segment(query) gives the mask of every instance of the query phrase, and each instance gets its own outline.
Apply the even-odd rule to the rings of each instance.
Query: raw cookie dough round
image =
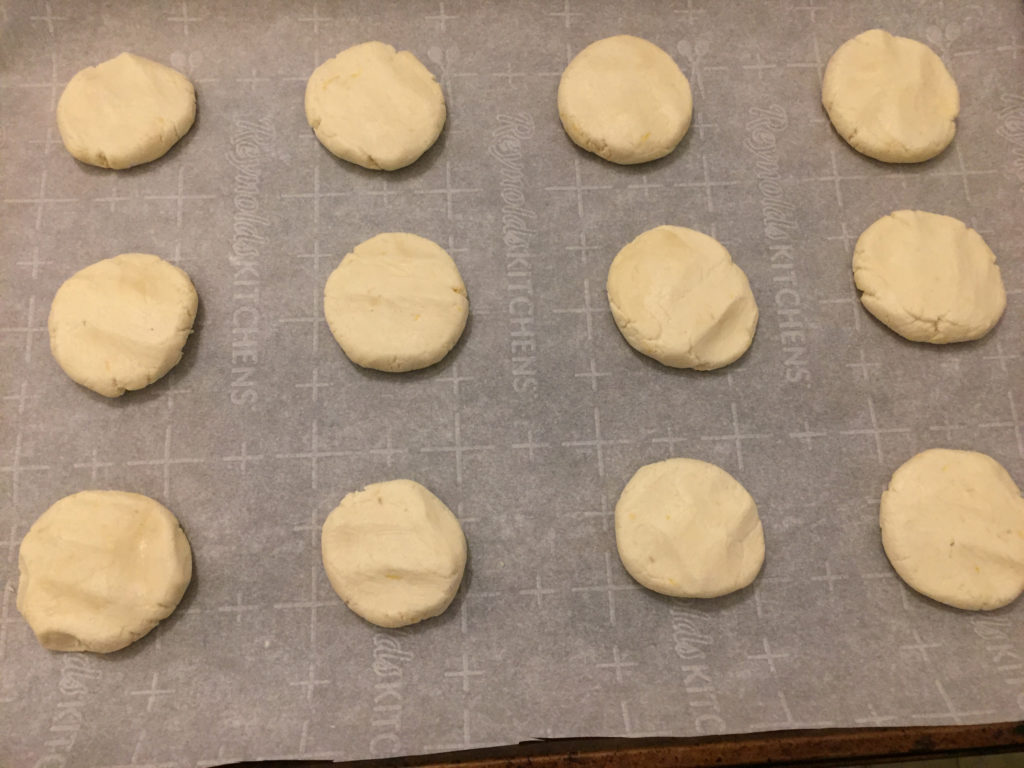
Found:
[[[896,573],[913,589],[941,603],[967,610],[993,610],[1013,602],[1024,590],[1024,498],[1006,470],[992,458],[979,452],[932,448],[916,455],[896,470],[880,500],[880,520],[883,548]]]
[[[184,271],[152,254],[128,253],[100,261],[82,269],[63,283],[53,299],[48,324],[51,351],[58,364],[72,380],[104,396],[117,398],[127,390],[141,389],[162,377],[181,359],[183,346],[191,333],[199,299],[190,278]]]
[[[909,340],[940,344],[978,339],[990,331],[999,320],[1006,306],[1006,295],[996,258],[980,235],[955,218],[921,211],[899,210],[876,221],[863,232],[856,243],[853,261],[855,285],[862,292],[861,301],[868,311],[895,332]]]
[[[925,161],[941,153],[952,142],[956,129],[955,120],[959,111],[959,96],[957,85],[939,57],[927,46],[915,40],[894,36],[881,29],[872,29],[856,36],[839,47],[827,63],[822,86],[822,102],[836,131],[855,149],[865,155],[885,162],[908,163]]]
[[[614,320],[628,343],[638,351],[670,367],[713,370],[734,362],[749,348],[756,330],[758,309],[745,274],[733,261],[727,250],[713,238],[691,229],[665,225],[644,232],[621,250],[614,259],[608,272],[607,291]]]
[[[626,485],[615,507],[615,529],[617,548],[624,567],[637,582],[654,591],[670,596],[707,598],[721,596],[744,588],[754,580],[763,564],[765,549],[762,527],[753,498],[731,475],[716,465],[694,459],[674,458],[641,467]]]
[[[194,88],[190,80],[177,71],[160,63],[129,53],[123,53],[116,57],[78,72],[65,87],[57,106],[58,128],[67,151],[81,162],[105,168],[124,169],[154,160],[165,154],[193,125],[196,109]]]
[[[371,623],[384,627],[402,627],[442,614],[455,596],[463,576],[467,555],[466,540],[458,521],[446,505],[425,487],[411,480],[394,480],[368,485],[362,490],[348,494],[326,519],[322,531],[322,556],[325,569],[332,587],[352,611]]]
[[[360,366],[388,372],[403,372],[424,368],[440,361],[460,338],[468,318],[468,303],[465,286],[453,260],[441,247],[426,238],[406,233],[383,233],[366,240],[345,256],[327,280],[324,291],[324,313],[331,331],[347,356]]]
[[[397,51],[388,44],[372,41],[351,47],[317,67],[308,81],[305,97],[306,116],[318,139],[329,151],[340,158],[372,170],[396,170],[412,163],[434,144],[446,121],[446,108],[441,88],[429,70],[409,51]]]
[[[689,83],[671,56],[651,42],[634,36],[618,35],[593,42],[577,54],[562,74],[558,90],[558,110],[563,126],[573,143],[610,161],[621,164],[636,164],[658,159],[672,152],[688,130],[692,115],[692,97]]]
[[[52,650],[109,653],[125,647],[149,632],[175,609],[191,580],[192,558],[189,544],[175,516],[159,502],[137,493],[109,491],[82,491],[60,499],[36,520],[21,543],[19,554],[20,577],[16,605],[43,646]]]

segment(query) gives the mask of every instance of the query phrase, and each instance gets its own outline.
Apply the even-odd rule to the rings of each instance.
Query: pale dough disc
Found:
[[[125,647],[149,632],[175,609],[190,582],[192,570],[191,548],[175,516],[159,502],[140,494],[117,491],[83,491],[60,499],[36,520],[21,543],[19,554],[20,578],[16,605],[43,646],[52,650],[109,653]]]
[[[324,291],[324,313],[332,333],[347,356],[360,366],[388,372],[403,372],[424,368],[440,361],[460,338],[468,318],[468,303],[465,286],[453,260],[441,247],[426,238],[406,233],[383,233],[366,240],[345,256],[327,280]]]
[[[749,493],[727,472],[713,464],[693,459],[674,458],[641,467],[626,485],[615,508],[615,533],[619,555],[625,568],[636,581],[653,591],[672,596],[706,598],[721,596],[746,587],[755,579],[763,563],[765,551],[763,532],[755,503]]]
[[[425,487],[411,480],[394,480],[369,485],[362,490],[348,494],[326,519],[322,531],[322,558],[331,586],[352,611],[373,624],[385,627],[402,627],[442,614],[455,596],[463,576],[467,555],[466,540],[458,521],[446,505]]]
[[[899,576],[916,591],[945,604],[967,610],[992,610],[1013,602],[1024,590],[1024,499],[1010,476],[1000,464],[985,454],[964,450],[929,449],[913,457],[896,470],[880,500],[880,521],[882,541],[886,555]]]
[[[689,83],[671,56],[651,42],[634,36],[620,35],[595,41],[576,55],[562,74],[558,90],[558,111],[565,131],[576,145],[609,161],[621,164],[636,164],[658,159],[672,152],[688,130],[692,115],[692,97]]]
[[[446,119],[446,107],[441,89],[434,77],[413,54],[407,51],[398,52],[390,45],[373,41],[353,46],[317,67],[308,81],[305,97],[306,116],[318,139],[330,152],[342,159],[372,170],[395,170],[411,164],[433,145],[440,134]]]
[[[956,129],[955,120],[959,111],[959,93],[955,82],[938,56],[927,46],[915,40],[894,36],[881,29],[873,29],[859,34],[839,47],[827,63],[822,86],[822,102],[836,131],[855,149],[865,155],[885,162],[906,163],[925,161],[941,153],[952,142]]]
[[[48,324],[51,351],[58,364],[74,381],[104,396],[117,398],[127,390],[141,389],[162,377],[180,360],[183,348],[191,332],[198,305],[198,296],[188,275],[181,269],[154,255],[130,253],[103,260],[82,269],[63,283],[53,299]]]
[[[857,241],[853,258],[855,286],[863,292],[860,300],[872,314],[892,330],[909,340],[941,344],[978,339],[990,331],[1000,319],[1006,306],[1006,295],[996,257],[979,234],[955,218],[921,211],[900,210],[878,220],[866,229]]]
[[[69,153],[81,162],[105,168],[122,169],[152,161],[164,155],[193,125],[196,109],[195,90],[190,80],[177,71],[160,63],[129,53],[123,53],[113,59],[79,71],[67,84],[57,105],[57,123],[64,144]]]
[[[628,343],[638,351],[670,367],[712,370],[732,363],[748,349],[754,336],[758,318],[758,309],[745,274],[722,245],[712,238],[694,230],[673,226],[659,226],[640,235],[617,254],[609,270],[607,284],[608,297],[615,322]]]

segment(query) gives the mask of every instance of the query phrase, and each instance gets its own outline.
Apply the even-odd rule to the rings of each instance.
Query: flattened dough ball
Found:
[[[371,623],[385,627],[402,627],[442,614],[455,596],[463,576],[467,555],[466,540],[458,521],[446,505],[425,487],[411,480],[394,480],[369,485],[362,490],[348,494],[328,517],[322,528],[322,551],[323,563],[332,587],[352,611]]]
[[[595,41],[576,55],[562,74],[558,90],[558,112],[565,131],[578,146],[609,161],[621,164],[636,164],[658,159],[672,152],[688,130],[692,115],[692,97],[689,83],[671,56],[654,44],[644,39],[627,35],[620,35]]]
[[[750,347],[756,329],[758,309],[745,274],[722,245],[712,238],[694,230],[673,226],[659,226],[640,235],[616,254],[608,273],[607,290],[612,313],[617,326],[629,344],[638,351],[670,367],[713,370],[734,362]]]
[[[615,529],[618,552],[624,567],[636,581],[653,591],[670,596],[708,598],[724,595],[746,587],[755,579],[763,563],[765,550],[762,526],[753,497],[730,474],[713,464],[693,459],[674,458],[641,467],[626,485],[615,507]]]
[[[123,53],[116,57],[78,72],[65,87],[57,106],[58,128],[67,151],[81,162],[105,168],[122,169],[152,161],[164,155],[193,125],[196,109],[195,91],[192,82],[178,71],[157,62],[129,53]]]
[[[324,291],[324,311],[329,328],[347,356],[360,366],[388,372],[403,372],[424,368],[439,362],[460,338],[468,318],[468,303],[465,286],[453,260],[441,247],[426,238],[406,233],[382,233],[363,242],[344,258],[327,280]]]
[[[967,610],[993,610],[1013,602],[1024,590],[1024,499],[1010,476],[998,462],[981,452],[932,448],[916,455],[895,471],[880,502],[880,525],[884,551],[897,574],[913,589],[941,603]]]
[[[979,234],[955,218],[921,211],[900,210],[878,220],[866,229],[857,241],[853,258],[854,280],[864,306],[887,327],[908,340],[940,344],[978,339],[988,333],[1000,319],[1006,306],[1006,295],[996,257]]]
[[[321,143],[337,157],[372,170],[395,170],[411,164],[433,145],[440,134],[446,119],[446,107],[441,89],[434,77],[413,54],[407,51],[398,52],[391,46],[381,42],[371,41],[351,47],[317,67],[308,81],[305,97],[305,109],[308,122]]]
[[[955,120],[959,112],[959,96],[957,85],[939,57],[927,46],[915,40],[894,36],[882,29],[871,29],[849,40],[837,49],[827,64],[822,84],[822,102],[836,131],[858,152],[881,161],[893,163],[909,163],[925,161],[941,153],[952,142],[956,129]]]
[[[48,324],[51,351],[56,361],[69,377],[79,384],[107,397],[118,397],[127,390],[141,389],[162,377],[180,360],[185,343],[191,333],[199,299],[190,278],[184,271],[155,255],[130,253],[103,260],[82,269],[63,283],[53,299]]]
[[[82,491],[59,500],[37,519],[22,541],[19,553],[20,577],[16,605],[43,646],[56,651],[115,652],[145,635],[175,610],[191,579],[192,559],[189,544],[175,516],[159,502],[137,493],[109,491]]]

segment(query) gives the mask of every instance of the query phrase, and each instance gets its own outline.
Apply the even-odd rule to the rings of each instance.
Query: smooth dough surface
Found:
[[[1006,295],[996,257],[979,234],[955,218],[921,211],[900,210],[878,220],[866,229],[857,241],[853,258],[854,280],[864,306],[887,327],[909,340],[941,344],[979,339],[997,324],[1005,309]]]
[[[765,551],[763,531],[754,500],[738,481],[716,465],[694,459],[674,458],[641,467],[626,485],[615,508],[615,529],[618,552],[624,566],[633,578],[649,589],[669,596],[708,598],[724,595],[746,587],[755,579],[763,563]]]
[[[412,163],[434,144],[445,123],[446,109],[442,90],[432,74],[412,53],[395,49],[381,42],[371,41],[348,48],[318,67],[308,81],[305,97],[306,116],[318,139],[333,154],[345,160],[372,170],[396,170]]]
[[[76,382],[104,396],[117,398],[127,390],[141,389],[162,377],[181,359],[183,347],[191,333],[199,299],[192,283],[185,271],[154,255],[130,253],[103,260],[82,269],[63,283],[53,299],[48,322],[51,351],[61,368]]]
[[[324,313],[332,333],[347,356],[360,366],[388,372],[403,372],[424,368],[440,361],[460,338],[468,318],[468,302],[465,286],[453,260],[440,246],[425,238],[410,233],[383,233],[363,242],[343,258],[326,282],[324,293]]]
[[[959,95],[956,83],[938,56],[927,46],[915,40],[894,36],[882,29],[872,29],[856,36],[839,47],[829,61],[823,78],[822,102],[836,131],[855,149],[865,155],[885,162],[902,163],[925,161],[941,153],[952,142],[956,129],[955,120],[959,112]]]
[[[458,521],[446,505],[425,487],[411,480],[394,480],[369,485],[362,490],[348,494],[328,517],[322,528],[322,554],[324,566],[332,587],[352,611],[373,624],[385,627],[402,627],[442,614],[454,598],[462,579],[467,556],[466,540]]]
[[[886,555],[899,576],[913,589],[944,604],[967,610],[992,610],[1013,602],[1024,590],[1024,499],[1011,477],[997,461],[979,452],[932,448],[916,455],[896,470],[880,500],[880,521],[882,541]]]
[[[78,72],[65,87],[57,106],[57,123],[64,144],[69,153],[81,162],[105,168],[122,169],[152,161],[164,155],[193,125],[196,109],[194,85],[181,73],[160,63],[129,53],[123,53],[116,57]]]
[[[640,235],[617,254],[610,267],[607,282],[608,297],[615,322],[628,343],[638,351],[670,367],[711,370],[733,363],[748,349],[753,339],[758,319],[758,309],[745,274],[722,245],[712,238],[694,230],[673,226],[659,226]]]
[[[109,491],[82,491],[59,500],[37,519],[22,541],[19,553],[20,578],[16,605],[43,646],[56,651],[115,652],[145,635],[176,608],[189,583],[192,571],[191,548],[175,516],[159,502],[137,493]]]
[[[692,96],[689,83],[671,56],[656,45],[644,39],[627,35],[618,35],[593,42],[574,57],[562,74],[558,90],[558,110],[563,126],[573,143],[610,161],[621,164],[636,164],[658,159],[672,152],[688,130],[692,115]]]

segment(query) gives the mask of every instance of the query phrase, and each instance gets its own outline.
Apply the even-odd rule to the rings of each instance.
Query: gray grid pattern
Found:
[[[1005,205],[1024,189],[1020,168],[1024,15],[1011,0],[991,5],[983,18],[970,6],[783,0],[758,5],[696,0],[620,5],[567,0],[504,5],[427,0],[391,6],[309,0],[289,6],[196,0],[135,7],[97,27],[90,4],[51,0],[8,7],[0,71],[0,205],[6,300],[0,306],[0,713],[17,725],[0,750],[0,761],[67,757],[69,765],[181,767],[274,757],[359,758],[488,745],[541,736],[699,734],[772,728],[972,722],[1021,718],[1022,605],[975,616],[939,607],[911,591],[894,575],[878,545],[877,497],[894,468],[916,451],[937,444],[990,453],[1024,482],[1022,296],[1024,224]],[[32,520],[55,499],[85,487],[125,488],[155,496],[178,514],[194,548],[196,580],[175,615],[134,647],[108,660],[45,653],[14,609],[17,546]],[[612,524],[615,499],[637,467],[674,454],[714,461],[738,477],[759,503],[769,548],[765,568],[750,590],[710,602],[670,600],[638,588],[617,561]],[[727,370],[707,375],[669,371],[631,352],[614,327],[602,288],[611,257],[639,232],[663,222],[691,226],[719,238],[749,275],[762,315],[751,352]],[[400,632],[374,629],[343,608],[321,571],[318,529],[341,496],[365,483],[408,476],[427,484],[457,512],[470,544],[465,584],[445,616]],[[201,296],[199,321],[182,363],[161,383],[113,403],[92,396],[65,379],[46,353],[45,312],[60,281],[87,263],[128,249],[159,253],[188,269]],[[871,221],[897,207],[919,207],[955,215],[979,229],[999,256],[1011,301],[1002,323],[982,342],[944,350],[903,343],[861,310],[848,271],[853,242]],[[378,232],[404,230],[427,236],[449,249],[468,284],[472,315],[463,341],[435,369],[397,377],[359,370],[344,360],[321,316],[322,283],[347,249]],[[965,95],[959,133],[951,149],[923,167],[887,168],[856,155],[833,134],[817,103],[817,84],[830,50],[871,24],[927,41],[947,60]],[[450,119],[440,142],[412,167],[385,176],[336,162],[310,135],[300,104],[311,67],[348,44],[378,37],[413,51],[436,74],[446,93]],[[695,114],[690,134],[672,157],[636,168],[611,166],[573,148],[553,109],[557,78],[572,55],[596,38],[625,31],[648,37],[674,56],[694,86]],[[200,94],[198,126],[166,158],[130,172],[112,173],[78,167],[63,151],[52,120],[56,98],[72,73],[127,46],[188,73]]]

